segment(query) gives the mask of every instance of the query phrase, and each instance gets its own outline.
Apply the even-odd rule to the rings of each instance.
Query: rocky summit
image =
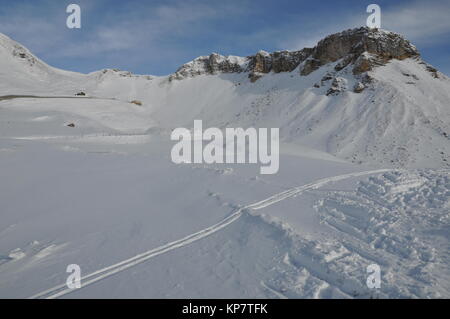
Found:
[[[401,60],[420,56],[415,46],[399,34],[379,29],[373,29],[365,27],[348,30],[328,36],[322,40],[313,48],[307,48],[297,51],[278,51],[271,53],[262,50],[254,55],[246,57],[224,56],[214,53],[209,56],[202,56],[182,66],[169,78],[173,80],[204,74],[235,73],[247,72],[252,82],[256,81],[267,73],[291,72],[298,68],[301,75],[308,75],[322,66],[332,62],[340,61],[335,67],[338,72],[351,64],[354,75],[369,71],[378,66],[383,65],[393,59]]]

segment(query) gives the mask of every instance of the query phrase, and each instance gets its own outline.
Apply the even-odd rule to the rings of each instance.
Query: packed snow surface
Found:
[[[348,70],[335,71],[335,62],[324,66],[307,76],[299,76],[299,70],[277,74],[269,73],[252,84],[247,73],[200,75],[180,80],[159,77],[135,75],[123,71],[105,70],[85,75],[51,68],[6,36],[0,34],[0,298],[394,298],[450,298],[450,158],[450,81],[443,73],[436,79],[418,59],[395,60],[371,72],[373,83],[358,94],[352,90],[360,81]],[[192,128],[194,119],[202,119],[205,127],[279,127],[281,138],[280,171],[274,175],[259,175],[259,164],[174,165],[170,158],[170,131],[177,127]],[[65,285],[70,263],[81,266],[82,288],[74,290]],[[367,265],[379,264],[381,271],[381,289],[370,289],[367,285]],[[244,65],[246,59],[232,56],[225,59]],[[327,95],[331,87],[339,89]]]

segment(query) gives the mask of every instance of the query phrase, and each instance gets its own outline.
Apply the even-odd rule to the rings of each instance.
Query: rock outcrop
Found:
[[[210,56],[201,56],[190,62],[185,64],[177,70],[174,74],[170,76],[169,80],[180,80],[188,77],[192,77],[198,75],[206,74],[229,73],[240,73],[245,71],[249,59],[235,56],[228,56],[226,57],[213,52]]]
[[[361,82],[357,82],[354,86],[353,90],[355,94],[356,93],[360,93],[364,91],[365,87],[365,85]]]
[[[250,61],[247,70],[245,70],[249,72],[249,77],[253,83],[262,76],[270,72],[278,73],[285,72],[291,72],[295,70],[311,53],[312,49],[307,48],[302,50],[290,52],[291,51],[277,51],[270,54],[264,51],[260,51],[254,56],[249,57]]]
[[[268,73],[292,72],[299,67],[301,75],[306,76],[326,64],[337,62],[334,69],[338,72],[351,65],[353,74],[359,75],[372,70],[376,67],[383,65],[393,59],[403,60],[403,59],[420,57],[419,52],[410,42],[398,34],[378,29],[373,29],[366,27],[361,27],[330,35],[319,42],[316,47],[303,49],[299,51],[278,51],[271,53],[260,51],[254,55],[246,57],[228,56],[227,57],[214,53],[209,56],[202,56],[184,65],[171,76],[169,80],[180,79],[204,74],[235,73],[247,72],[250,79],[253,83]]]
[[[334,78],[330,88],[327,92],[326,94],[327,96],[332,95],[337,95],[347,89],[347,83],[346,79],[339,77],[335,77],[337,78]]]
[[[23,60],[26,60],[29,65],[32,66],[36,63],[36,60],[32,54],[26,49],[19,45],[15,45],[14,48],[13,52],[13,56],[17,57]]]
[[[248,72],[250,78],[253,83],[265,74],[272,72],[276,73],[287,72],[291,72],[297,68],[311,53],[312,49],[307,48],[299,51],[279,51],[271,53],[261,50],[255,55],[246,57],[228,56],[227,57],[214,53],[209,56],[201,56],[190,62],[185,64],[170,76],[170,80],[180,80],[186,78],[204,74],[235,73]]]
[[[373,29],[366,27],[358,28],[331,35],[320,41],[306,61],[301,70],[301,75],[307,75],[316,70],[323,65],[341,60],[334,68],[338,71],[344,68],[350,64],[354,64],[353,73],[360,74],[371,70],[375,67],[384,64],[393,59],[402,60],[408,58],[420,57],[420,55],[416,48],[407,40],[400,35],[395,33],[377,29]]]

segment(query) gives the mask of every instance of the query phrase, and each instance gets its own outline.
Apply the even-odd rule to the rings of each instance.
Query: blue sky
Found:
[[[196,57],[214,52],[244,56],[253,54],[261,49],[268,51],[287,49],[293,50],[315,45],[317,41],[329,34],[364,25],[367,18],[366,7],[372,3],[380,4],[382,11],[382,28],[398,32],[404,35],[418,47],[426,61],[434,65],[444,72],[450,75],[450,0],[391,1],[359,0],[334,1],[270,0],[145,0],[74,0],[70,1],[54,0],[0,0],[0,31],[24,45],[46,62],[57,67],[86,73],[104,68],[117,68],[141,74],[166,75],[173,72],[180,66]],[[82,11],[82,28],[78,30],[66,28],[66,6],[71,3],[79,4]]]

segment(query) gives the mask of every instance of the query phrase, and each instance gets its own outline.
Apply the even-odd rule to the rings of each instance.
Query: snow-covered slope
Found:
[[[104,70],[85,75],[51,68],[9,38],[0,35],[0,298],[24,297],[47,298],[168,298],[441,298],[450,296],[449,245],[450,213],[449,130],[450,79],[422,61],[415,47],[395,33],[360,28],[329,36],[315,47],[293,52],[261,52],[249,57],[202,56],[184,65],[174,74],[162,77],[134,75],[124,71]],[[279,173],[261,176],[257,164],[174,165],[170,158],[171,143],[168,134],[174,127],[192,127],[194,119],[202,119],[205,127],[280,127],[281,137]],[[76,263],[81,267],[82,289],[67,289],[67,265]],[[381,267],[381,289],[367,287],[367,266],[375,264]],[[82,91],[88,96],[74,96]]]
[[[18,43],[6,36],[0,33],[0,70],[1,75],[0,86],[1,95],[16,94],[49,93],[56,87],[60,87],[60,91],[64,91],[66,86],[72,86],[79,79],[83,76],[77,73],[64,71],[51,67],[36,57],[27,49]]]
[[[0,37],[0,95],[16,94],[59,95],[73,95],[81,91],[98,98],[113,98],[125,102],[139,99],[152,118],[153,127],[168,129],[181,126],[192,127],[194,119],[202,119],[208,126],[280,127],[282,141],[305,145],[356,163],[369,163],[382,166],[409,167],[449,167],[450,141],[450,79],[422,61],[415,47],[399,35],[385,31],[360,28],[333,35],[321,41],[315,48],[292,52],[277,52],[270,54],[261,50],[254,56],[244,58],[214,54],[196,59],[184,65],[175,73],[167,77],[137,76],[124,71],[104,70],[86,75],[58,70],[48,66],[18,44],[4,36]]]
[[[26,48],[8,37],[0,33],[0,95],[29,95],[54,96],[63,95],[74,96],[74,94],[81,92],[92,92],[97,90],[104,91],[108,97],[132,97],[136,88],[145,89],[143,85],[136,85],[136,82],[144,83],[152,77],[148,76],[136,76],[126,71],[112,70],[103,70],[91,73],[87,75],[79,73],[62,70],[49,66],[34,55]]]

